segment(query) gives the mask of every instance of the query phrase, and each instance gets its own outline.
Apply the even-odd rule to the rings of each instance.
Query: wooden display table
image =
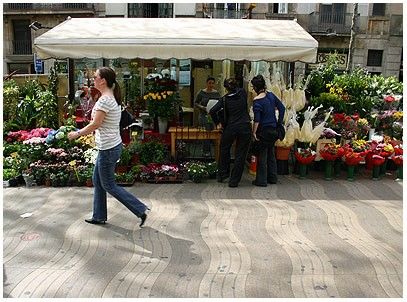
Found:
[[[219,152],[220,148],[221,130],[216,130],[208,131],[201,128],[185,127],[170,127],[168,131],[171,135],[171,154],[175,159],[176,151],[176,139],[189,140],[214,140],[215,146],[215,157],[216,161],[219,161]]]

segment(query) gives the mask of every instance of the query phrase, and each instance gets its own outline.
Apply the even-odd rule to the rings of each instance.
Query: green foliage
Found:
[[[15,170],[17,169],[9,168],[4,168],[3,171],[3,180],[8,180],[13,179],[20,175],[19,171]]]
[[[339,96],[337,94],[333,94],[324,92],[319,95],[320,96],[314,97],[312,97],[310,103],[311,105],[317,107],[320,105],[322,105],[324,109],[329,109],[327,108],[333,107],[334,108],[334,112],[346,112],[348,107],[346,102]]]
[[[142,149],[142,143],[140,141],[134,140],[134,141],[130,143],[127,147],[129,151],[130,154],[133,155],[140,154],[140,153]]]
[[[336,54],[332,54],[327,57],[327,64],[320,64],[317,69],[312,71],[309,75],[307,81],[308,81],[307,90],[311,97],[319,96],[319,94],[323,92],[327,92],[326,85],[332,81],[336,73],[337,69],[338,56]]]
[[[58,125],[58,105],[57,100],[50,90],[45,90],[47,91],[40,92],[37,99],[34,102],[34,107],[37,112],[36,125],[38,127],[45,127],[57,129]]]
[[[118,173],[120,174],[115,173],[115,178],[116,182],[121,183],[133,183],[135,178],[134,174],[132,172],[128,172],[126,173]]]
[[[16,109],[19,102],[19,93],[20,95],[19,87],[15,81],[13,80],[8,80],[3,83],[3,119],[4,121],[8,120],[12,120],[16,118]]]
[[[149,164],[150,163],[162,163],[164,162],[166,149],[165,145],[157,141],[150,141],[148,142],[144,142],[141,147],[140,158],[140,162],[145,165]]]
[[[132,156],[128,148],[123,148],[120,156],[119,165],[124,166],[129,166],[131,161]]]

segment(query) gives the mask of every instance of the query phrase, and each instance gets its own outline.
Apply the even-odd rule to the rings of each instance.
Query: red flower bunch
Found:
[[[391,158],[396,165],[398,166],[402,166],[403,164],[403,156],[402,154],[400,155],[395,155]]]
[[[371,162],[372,160],[372,165],[375,166],[379,166],[383,164],[384,164],[385,160],[385,158],[379,155],[375,154],[372,157]]]
[[[295,152],[294,153],[295,157],[300,164],[304,164],[307,165],[314,161],[317,153],[309,148],[297,148],[299,149]]]
[[[344,155],[345,151],[340,145],[332,143],[327,143],[329,144],[325,144],[324,147],[320,150],[320,154],[323,159],[329,161],[333,161],[337,159],[337,158],[341,158]]]
[[[350,166],[354,166],[359,164],[363,159],[365,154],[363,153],[365,152],[358,152],[348,151],[350,152],[346,152],[344,156],[346,165]]]
[[[343,138],[348,139],[352,138],[357,133],[358,129],[358,125],[357,121],[359,120],[359,114],[356,113],[350,116],[351,115],[347,115],[344,113],[336,113],[332,115],[331,126],[331,127],[335,129],[340,133]]]

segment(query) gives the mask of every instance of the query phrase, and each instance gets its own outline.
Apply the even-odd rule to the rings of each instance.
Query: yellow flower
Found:
[[[359,124],[364,125],[368,125],[368,123],[367,119],[363,118],[360,118],[358,121]]]
[[[326,83],[326,88],[329,88],[333,85],[329,83],[327,85]]]
[[[159,94],[157,97],[158,100],[161,100],[161,96]]]
[[[166,99],[166,95],[164,93],[162,97],[164,99]]]
[[[384,149],[384,151],[391,153],[395,152],[394,151],[394,149],[392,145],[390,144],[386,144],[388,145],[385,145],[383,149]]]
[[[398,111],[394,113],[393,112],[393,117],[397,120],[402,119],[403,117],[403,112],[399,111]]]
[[[147,100],[148,96],[149,95],[144,95],[143,99],[144,97],[144,100]]]
[[[151,96],[154,101],[156,99],[156,95],[154,94]]]
[[[167,93],[169,96],[173,94],[173,91],[167,91]]]

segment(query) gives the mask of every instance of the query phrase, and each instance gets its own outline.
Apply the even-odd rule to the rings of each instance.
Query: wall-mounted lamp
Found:
[[[32,22],[29,26],[29,28],[34,29],[32,30],[36,31],[40,29],[52,29],[52,27],[42,26],[42,24],[37,21]]]

